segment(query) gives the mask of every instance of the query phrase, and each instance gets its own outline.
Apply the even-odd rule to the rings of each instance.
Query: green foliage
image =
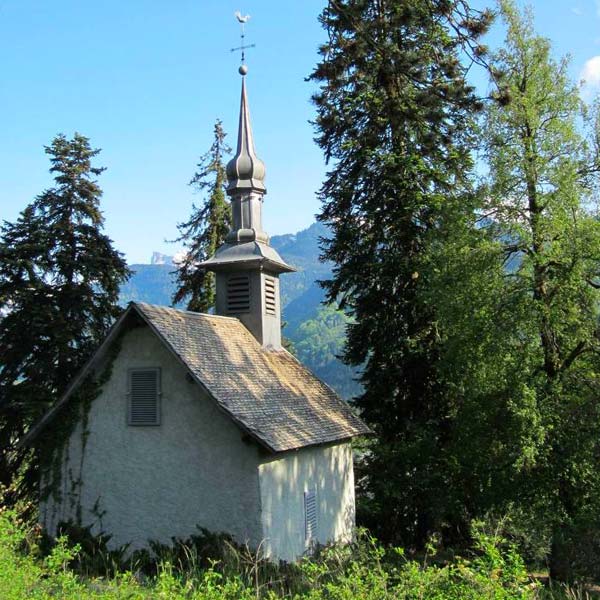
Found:
[[[359,375],[357,371],[345,365],[339,365],[337,359],[343,353],[346,332],[346,328],[350,320],[343,312],[330,305],[318,307],[314,318],[309,318],[294,329],[291,338],[294,345],[295,354],[302,363],[310,367],[313,372],[332,387],[344,398],[350,398],[360,392],[360,387],[356,381]]]
[[[597,513],[600,499],[599,457],[600,412],[597,405],[597,387],[600,371],[598,267],[600,260],[600,222],[589,208],[600,170],[598,148],[581,133],[583,108],[577,87],[569,81],[567,60],[557,62],[551,58],[549,41],[534,35],[531,14],[520,15],[508,0],[500,4],[508,29],[505,47],[493,58],[499,87],[509,96],[510,102],[490,106],[485,124],[490,185],[485,210],[494,217],[496,231],[507,241],[501,245],[505,257],[518,255],[521,263],[499,288],[501,298],[511,298],[518,306],[512,325],[504,334],[518,351],[512,355],[521,368],[509,375],[516,389],[524,390],[523,398],[511,396],[530,426],[522,429],[522,463],[515,465],[523,478],[517,481],[524,500],[537,509],[541,522],[552,527],[551,570],[555,578],[568,578],[574,562],[569,558],[582,520],[597,528],[599,518],[583,519]]]
[[[444,344],[440,370],[448,384],[449,411],[453,416],[448,465],[457,484],[453,492],[457,506],[472,518],[491,510],[504,512],[510,504],[519,511],[532,539],[548,536],[552,576],[563,579],[575,576],[579,564],[597,562],[597,549],[593,543],[583,547],[575,541],[598,531],[600,490],[600,413],[597,390],[600,370],[598,266],[600,262],[600,221],[591,209],[600,169],[595,138],[585,135],[585,121],[594,122],[568,77],[568,62],[553,60],[549,42],[534,33],[531,14],[520,15],[511,2],[501,2],[501,14],[507,26],[506,43],[492,59],[496,101],[489,105],[482,129],[489,174],[479,202],[479,222],[463,233],[435,246],[431,258],[432,300],[438,297],[438,323]]]
[[[209,151],[201,157],[197,172],[189,183],[200,192],[208,194],[201,207],[193,206],[193,211],[189,220],[177,226],[181,236],[174,241],[183,242],[187,253],[175,272],[177,289],[173,296],[173,305],[187,300],[187,309],[199,312],[208,312],[215,304],[215,274],[197,268],[197,264],[210,258],[223,243],[230,228],[231,216],[231,208],[225,197],[226,172],[223,157],[231,151],[225,143],[225,135],[220,119],[214,125],[214,141]]]
[[[465,66],[460,59],[463,51],[479,57],[486,52],[477,40],[491,22],[490,12],[474,12],[464,0],[447,0],[442,2],[343,0],[329,3],[320,17],[329,39],[320,49],[321,59],[311,78],[321,86],[314,98],[317,109],[317,140],[332,166],[321,189],[322,209],[318,218],[332,228],[323,246],[323,257],[334,263],[333,278],[325,283],[329,302],[336,302],[354,319],[349,323],[345,359],[352,366],[364,365],[362,380],[365,391],[356,402],[363,416],[378,436],[366,456],[360,490],[363,521],[387,541],[422,547],[429,533],[443,525],[451,507],[447,493],[453,486],[444,457],[450,416],[444,386],[439,373],[440,338],[436,322],[436,298],[425,293],[430,283],[426,265],[431,243],[442,240],[454,226],[469,214],[472,204],[469,176],[472,169],[473,115],[482,106],[465,79]]]
[[[91,165],[99,151],[91,148],[87,138],[76,133],[71,141],[61,134],[45,149],[50,158],[56,185],[40,195],[23,210],[15,223],[4,222],[0,232],[0,385],[0,483],[12,486],[12,498],[31,498],[38,482],[38,460],[16,444],[30,425],[60,397],[73,377],[105,334],[119,310],[117,303],[120,284],[130,275],[121,254],[113,249],[111,240],[102,233],[104,219],[100,210],[101,191],[95,179],[104,170]]]
[[[502,540],[479,531],[475,534],[476,544],[469,559],[458,559],[448,564],[436,564],[430,555],[421,563],[406,559],[401,549],[385,550],[373,539],[363,533],[352,545],[323,548],[314,559],[305,559],[293,567],[258,566],[257,561],[249,569],[240,564],[238,572],[225,573],[218,562],[184,571],[168,560],[160,563],[154,577],[144,579],[132,571],[119,572],[110,578],[82,578],[68,567],[82,553],[79,546],[70,547],[66,538],[60,538],[48,556],[42,560],[37,545],[37,535],[27,531],[12,513],[3,510],[0,514],[0,597],[7,600],[48,600],[52,598],[74,600],[92,598],[104,599],[235,600],[274,600],[286,598],[290,600],[481,600],[493,598],[500,600],[534,600],[538,595],[538,587],[529,580],[521,560],[511,547],[505,545]],[[267,571],[269,578],[261,578]]]
[[[52,598],[84,598],[84,586],[79,583],[74,573],[66,567],[79,551],[78,546],[68,547],[66,538],[59,538],[51,553],[42,561],[36,558],[37,550],[35,534],[28,534],[13,512],[0,509],[0,594],[3,600],[44,600]]]

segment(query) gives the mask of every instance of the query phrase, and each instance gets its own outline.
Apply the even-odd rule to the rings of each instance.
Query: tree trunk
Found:
[[[554,528],[552,538],[549,562],[549,576],[552,581],[563,582],[569,582],[572,578],[572,546],[570,538],[566,533],[564,526],[559,525]]]

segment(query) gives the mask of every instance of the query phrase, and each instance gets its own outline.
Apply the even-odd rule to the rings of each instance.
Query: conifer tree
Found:
[[[36,461],[15,447],[29,425],[57,400],[107,331],[119,310],[117,303],[120,284],[130,275],[122,255],[113,248],[111,240],[102,232],[104,219],[100,210],[101,191],[95,179],[104,169],[91,165],[99,150],[91,149],[88,138],[76,133],[71,140],[59,134],[45,150],[50,157],[55,186],[45,191],[23,210],[16,222],[3,224],[0,233],[0,482],[6,486],[12,485],[15,496],[27,496],[36,487]]]
[[[187,300],[187,310],[207,313],[215,304],[215,274],[199,269],[195,265],[210,258],[224,241],[230,228],[231,218],[231,208],[225,197],[226,174],[224,160],[224,156],[231,152],[225,141],[226,134],[223,130],[221,121],[217,120],[214,127],[214,139],[210,149],[200,160],[197,171],[190,182],[199,192],[207,194],[201,207],[194,206],[189,220],[178,225],[180,236],[174,241],[183,242],[187,252],[176,272],[177,289],[173,296],[173,303],[176,304]]]
[[[429,246],[443,237],[443,230],[470,210],[468,175],[471,169],[471,115],[482,106],[465,80],[465,65],[460,62],[461,51],[466,50],[475,60],[486,52],[477,40],[491,22],[490,12],[474,12],[464,0],[330,0],[320,17],[329,39],[320,49],[321,59],[311,78],[321,86],[316,97],[318,141],[332,167],[321,189],[322,209],[318,219],[331,226],[332,236],[324,241],[323,257],[334,262],[333,279],[325,283],[329,301],[337,301],[355,320],[349,325],[345,359],[350,365],[364,365],[362,380],[365,391],[355,402],[377,436],[361,466],[359,515],[382,539],[420,547],[447,517],[451,502],[444,453],[450,415],[437,369],[439,350],[435,305],[423,300],[422,290],[427,287],[426,257]]]

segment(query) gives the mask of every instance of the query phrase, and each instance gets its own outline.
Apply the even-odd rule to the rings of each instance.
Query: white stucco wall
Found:
[[[263,533],[263,550],[268,557],[291,561],[303,555],[308,550],[305,535],[304,491],[317,489],[317,542],[324,544],[333,541],[350,541],[353,533],[355,513],[353,462],[351,445],[346,443],[330,446],[308,448],[263,460],[259,470]]]
[[[260,518],[260,497],[258,477],[259,449],[253,444],[242,441],[242,433],[186,375],[185,370],[147,327],[139,327],[124,334],[120,352],[114,363],[111,377],[90,409],[88,423],[89,437],[83,454],[81,424],[75,429],[66,448],[62,480],[63,500],[57,503],[50,498],[41,505],[41,521],[52,533],[60,520],[76,519],[78,503],[83,525],[93,524],[96,532],[102,530],[113,535],[112,546],[130,543],[132,549],[144,546],[149,538],[170,544],[172,536],[185,538],[196,532],[196,524],[213,531],[228,531],[239,541],[257,546],[263,536]],[[127,372],[133,367],[161,367],[161,425],[156,427],[132,427],[127,425]],[[76,485],[80,477],[83,485]]]

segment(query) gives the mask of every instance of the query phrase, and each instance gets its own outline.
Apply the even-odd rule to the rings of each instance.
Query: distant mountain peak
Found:
[[[151,258],[150,265],[171,265],[176,266],[182,262],[185,257],[185,251],[179,251],[172,255],[168,255],[155,251],[154,251]]]
[[[174,264],[173,261],[173,257],[156,251],[154,251],[151,257],[150,264],[155,265],[170,265]]]

